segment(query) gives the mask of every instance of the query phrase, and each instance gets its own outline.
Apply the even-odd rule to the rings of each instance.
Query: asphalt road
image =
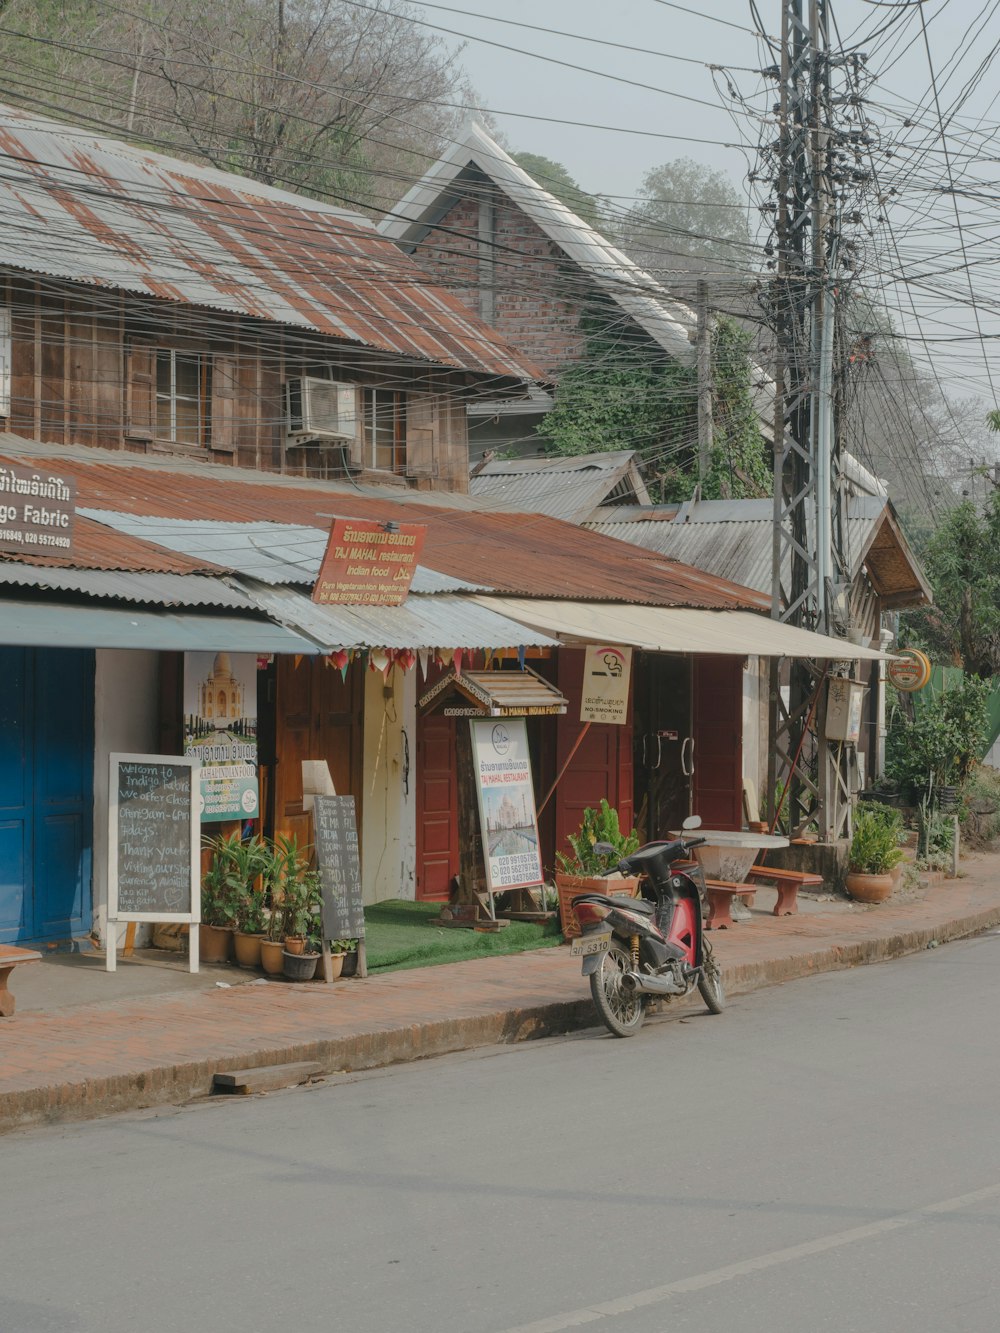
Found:
[[[893,963],[809,979],[738,999],[717,1019],[697,1006],[655,1020],[629,1042],[594,1033],[417,1064],[260,1099],[233,1099],[155,1116],[133,1116],[0,1138],[0,1328],[5,1333],[157,1333],[163,1330],[351,1329],[353,1333],[554,1333],[584,1325],[613,1333],[766,1333],[994,1333],[1000,1323],[1000,935],[994,934]]]

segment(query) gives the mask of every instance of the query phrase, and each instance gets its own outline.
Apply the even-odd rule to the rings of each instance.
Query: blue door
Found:
[[[0,942],[63,940],[88,931],[91,923],[91,849],[94,747],[94,654],[90,651],[0,647]]]

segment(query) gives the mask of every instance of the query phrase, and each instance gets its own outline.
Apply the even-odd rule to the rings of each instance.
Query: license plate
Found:
[[[575,938],[571,943],[571,956],[587,956],[605,952],[609,949],[612,938],[611,931],[594,933]]]

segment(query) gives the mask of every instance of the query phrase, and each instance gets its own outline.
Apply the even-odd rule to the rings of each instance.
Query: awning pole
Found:
[[[586,721],[559,773],[554,781],[537,811],[537,816],[541,815],[555,791],[558,784],[564,775],[576,752],[591,726],[591,721]]]

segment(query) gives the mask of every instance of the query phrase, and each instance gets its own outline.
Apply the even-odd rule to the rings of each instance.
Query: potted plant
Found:
[[[609,879],[604,872],[613,869],[620,860],[638,849],[640,839],[634,829],[627,834],[622,833],[617,810],[611,807],[606,798],[602,798],[598,809],[586,808],[579,831],[567,836],[572,855],[557,853],[558,870],[555,876],[563,935],[567,940],[580,935],[580,927],[572,907],[573,898],[587,892],[613,893],[634,896],[639,882],[638,877]],[[614,849],[613,854],[601,854],[594,850],[597,843],[607,843]]]
[[[321,954],[322,946],[322,930],[321,917],[317,911],[309,915],[305,928],[303,952],[294,953],[287,950],[283,953],[283,967],[285,978],[296,981],[306,981],[314,979]]]
[[[331,941],[330,945],[333,974],[334,979],[342,976],[346,957],[357,949],[358,940],[350,938],[339,938]]]
[[[857,900],[870,903],[883,901],[890,896],[893,886],[893,871],[904,856],[898,842],[902,831],[902,819],[899,811],[891,807],[861,802],[856,808],[853,834],[849,855],[847,889],[850,895]]]
[[[267,858],[265,844],[257,836],[244,841],[237,832],[224,839],[224,851],[228,864],[226,871],[236,895],[236,912],[234,946],[236,961],[242,967],[259,967],[261,958],[260,943],[266,927],[266,898],[262,880]]]
[[[261,961],[265,971],[274,976],[283,973],[283,951],[301,952],[304,945],[304,914],[310,910],[314,896],[312,882],[316,872],[309,872],[307,856],[294,835],[280,835],[266,844],[263,874],[263,884],[269,907],[267,921],[266,937],[261,941]]]
[[[237,895],[228,872],[228,857],[220,846],[225,839],[206,839],[204,845],[209,854],[207,866],[202,876],[201,893],[201,911],[202,919],[199,929],[199,947],[201,961],[207,963],[227,962],[231,951],[237,910]]]

